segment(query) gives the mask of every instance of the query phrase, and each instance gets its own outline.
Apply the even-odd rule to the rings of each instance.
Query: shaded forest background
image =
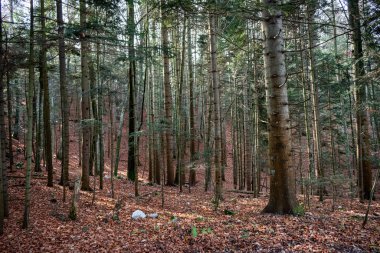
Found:
[[[1,1],[0,24],[0,176],[0,249],[11,252],[33,249],[40,251],[71,251],[108,250],[125,251],[274,251],[283,249],[291,251],[315,251],[376,252],[380,249],[378,190],[380,144],[379,95],[380,2],[374,0],[260,1],[240,0],[236,1],[106,0],[36,0],[24,1]],[[158,219],[131,220],[130,216],[137,209],[158,214]],[[271,214],[291,214],[279,217]]]

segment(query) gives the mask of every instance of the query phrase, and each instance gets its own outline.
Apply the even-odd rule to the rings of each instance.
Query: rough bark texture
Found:
[[[190,156],[191,162],[194,162],[195,158],[195,142],[196,138],[195,131],[195,126],[194,99],[194,73],[193,68],[192,49],[191,30],[191,26],[189,23],[188,28],[188,32],[187,36],[188,42],[188,58],[189,80],[189,107],[190,113],[189,111],[190,117]],[[196,171],[192,166],[190,169],[190,173],[189,182],[191,186],[195,185],[196,181]]]
[[[215,203],[215,208],[218,208],[219,202],[222,198],[222,180],[221,176],[222,172],[221,156],[222,148],[221,127],[220,96],[220,90],[218,73],[217,66],[216,29],[216,15],[211,11],[209,14],[209,32],[210,46],[211,68],[211,73],[213,92],[214,116],[214,146],[215,144],[214,153],[215,179],[214,199]]]
[[[0,142],[0,235],[4,234],[3,233],[4,221],[4,205],[3,184],[3,171],[5,171],[5,164],[3,161],[3,153],[5,152],[5,148],[3,148],[3,143],[1,139]],[[4,55],[2,41],[2,4],[0,1],[0,95],[2,95],[3,85],[3,77],[4,63],[3,65]],[[1,96],[0,99],[0,104],[3,99]],[[0,105],[0,110],[4,109],[3,108],[2,109]],[[1,118],[4,115],[0,115]]]
[[[164,146],[166,150],[166,161],[167,171],[166,169],[167,177],[167,185],[174,185],[175,175],[175,171],[172,162],[172,131],[171,133],[172,125],[172,99],[170,79],[169,58],[169,51],[168,30],[167,23],[168,21],[163,13],[164,11],[164,7],[166,4],[166,0],[161,0],[161,15],[162,19],[161,32],[164,68],[163,72],[164,76],[164,99],[165,117],[166,123],[165,142]]]
[[[59,39],[58,37],[59,61],[60,85],[61,104],[62,126],[62,164],[61,183],[66,185],[69,180],[69,126],[69,101],[67,92],[66,81],[66,72],[65,53],[64,30],[64,26],[62,8],[62,0],[57,0],[57,15],[58,31]]]
[[[357,0],[348,0],[349,19],[352,32],[352,38],[354,49],[354,58],[355,66],[354,64],[355,78],[355,92],[357,135],[357,165],[359,180],[359,196],[361,200],[370,198],[372,179],[372,175],[370,161],[369,120],[368,109],[366,103],[366,85],[362,79],[365,74],[361,32],[359,1]]]
[[[135,73],[135,59],[134,38],[135,32],[134,11],[134,7],[133,0],[128,0],[129,12],[128,21],[128,25],[129,39],[128,43],[129,65],[129,98],[128,111],[129,115],[128,128],[128,179],[134,181],[136,178],[136,150],[136,142],[135,129],[136,125],[135,120],[135,80],[136,82]]]
[[[89,168],[91,145],[91,126],[89,121],[91,117],[90,98],[89,72],[87,55],[89,51],[89,48],[86,36],[86,0],[80,0],[80,24],[81,30],[80,34],[81,52],[81,78],[82,100],[81,104],[82,110],[82,134],[83,138],[82,147],[82,166],[81,189],[84,190],[91,190],[90,186],[89,177]]]
[[[293,210],[297,203],[294,186],[294,174],[291,167],[291,156],[288,99],[286,81],[286,75],[284,49],[284,44],[282,26],[282,13],[278,9],[278,2],[271,0],[263,0],[264,7],[262,25],[264,36],[264,57],[265,81],[268,92],[269,144],[269,162],[271,171],[270,196],[269,203],[262,212],[283,214],[288,213],[293,213]]]

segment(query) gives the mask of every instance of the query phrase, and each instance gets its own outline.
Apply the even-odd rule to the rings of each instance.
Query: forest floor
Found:
[[[189,190],[186,185],[182,194],[177,187],[164,187],[164,208],[161,207],[161,186],[147,184],[144,180],[148,175],[143,165],[138,170],[142,172],[139,187],[140,197],[134,197],[134,184],[127,181],[125,171],[126,161],[121,160],[120,177],[114,179],[115,191],[115,199],[111,198],[109,161],[106,165],[104,190],[96,190],[95,200],[92,204],[93,192],[81,192],[77,221],[67,219],[72,191],[68,190],[66,203],[62,202],[63,188],[57,184],[60,173],[60,162],[54,158],[55,176],[54,187],[47,187],[46,171],[42,174],[33,174],[31,196],[30,226],[28,230],[21,229],[24,202],[25,182],[25,168],[21,166],[9,175],[9,192],[10,214],[6,220],[4,234],[0,238],[0,252],[380,252],[380,201],[373,202],[370,212],[370,218],[366,228],[361,228],[363,219],[368,203],[361,203],[356,199],[338,198],[332,212],[332,198],[327,198],[322,204],[314,195],[303,215],[298,216],[261,214],[268,200],[268,193],[263,193],[258,199],[249,194],[233,192],[231,167],[226,172],[228,181],[224,183],[224,198],[217,211],[214,211],[212,191],[204,192],[204,169],[202,164],[198,164],[197,171],[198,183]],[[75,139],[70,141],[72,146],[70,179],[73,179],[81,173],[78,164],[78,151],[74,149]],[[134,220],[130,217],[135,210],[141,210],[147,214],[157,213],[159,217]],[[16,162],[23,162],[23,145],[15,143]],[[120,207],[117,219],[113,218],[117,199]],[[299,202],[304,202],[304,196],[298,195]],[[125,149],[120,156],[126,157]]]

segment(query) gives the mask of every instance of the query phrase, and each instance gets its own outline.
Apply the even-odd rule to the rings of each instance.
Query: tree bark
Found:
[[[166,4],[166,0],[161,0],[161,14],[162,22],[161,29],[162,49],[164,69],[163,71],[164,77],[164,101],[166,127],[165,136],[165,144],[164,144],[166,155],[166,162],[167,170],[166,168],[167,178],[167,185],[173,186],[175,178],[175,171],[172,162],[172,99],[170,79],[169,53],[168,28],[167,24],[169,22],[164,13],[164,9]]]
[[[355,78],[354,82],[355,86],[356,125],[357,137],[356,147],[357,145],[357,165],[359,180],[359,196],[361,200],[370,198],[372,179],[372,173],[370,163],[370,147],[369,120],[368,109],[366,103],[366,85],[362,79],[365,74],[362,43],[361,26],[360,17],[359,0],[348,0],[349,21],[352,32],[352,38],[354,49],[354,70]]]
[[[62,6],[62,0],[57,0],[57,14],[58,34],[59,38],[58,39],[59,63],[60,82],[61,104],[62,126],[62,159],[61,168],[62,166],[61,181],[65,188],[69,180],[69,158],[70,160],[69,151],[69,143],[70,139],[69,134],[69,101],[66,84],[66,60],[65,51],[64,30],[64,26]]]
[[[269,126],[269,162],[271,170],[271,182],[269,202],[263,211],[267,213],[292,214],[293,210],[297,203],[294,187],[294,174],[291,165],[291,158],[289,115],[286,79],[282,17],[282,13],[279,9],[279,2],[276,0],[263,0],[264,7],[263,16],[262,27],[264,35],[264,56],[265,82],[267,91]]]
[[[91,137],[91,126],[89,120],[91,119],[90,96],[89,71],[87,55],[89,51],[89,48],[86,35],[86,17],[87,15],[86,0],[80,0],[80,24],[81,30],[80,34],[81,54],[81,82],[82,100],[81,104],[82,116],[82,160],[81,164],[82,168],[81,189],[87,191],[91,190],[90,185],[89,178],[89,174]]]
[[[33,106],[32,101],[33,103],[34,83],[34,27],[33,0],[30,0],[30,31],[29,54],[29,78],[27,98],[27,144],[26,142],[27,156],[26,174],[25,191],[24,208],[23,219],[23,224],[22,226],[25,230],[29,225],[30,201],[31,196],[30,195],[31,168],[32,158],[32,148],[33,126]]]
[[[217,209],[222,198],[222,181],[221,174],[222,170],[221,157],[222,148],[221,129],[221,123],[220,100],[220,90],[218,73],[217,66],[217,54],[216,31],[216,14],[213,12],[216,10],[211,10],[209,13],[209,34],[210,46],[211,68],[211,73],[213,92],[214,116],[214,146],[215,144],[214,153],[215,179],[214,197],[214,201],[215,209]],[[215,1],[210,1],[214,4],[215,4]]]
[[[46,167],[48,174],[48,180],[47,185],[51,188],[53,185],[53,174],[52,151],[52,136],[51,132],[50,109],[50,99],[48,78],[47,59],[47,52],[46,33],[45,31],[46,27],[45,4],[45,0],[40,0],[41,22],[41,38],[40,65],[40,82],[42,83],[43,91],[43,115],[44,137],[44,152]]]
[[[135,114],[135,84],[136,80],[135,71],[135,55],[134,42],[135,32],[134,9],[134,5],[133,0],[128,0],[128,7],[129,11],[128,20],[128,25],[129,39],[128,43],[129,71],[128,77],[129,81],[129,92],[128,111],[129,115],[128,128],[128,179],[134,181],[139,179],[136,176],[136,142],[135,129],[136,125]]]

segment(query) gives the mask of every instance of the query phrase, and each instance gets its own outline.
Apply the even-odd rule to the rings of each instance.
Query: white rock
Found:
[[[148,217],[153,218],[158,218],[158,214],[156,213],[151,213],[153,214],[148,214]]]
[[[146,218],[146,216],[144,212],[140,210],[135,210],[137,211],[134,211],[132,215],[132,219],[136,219],[134,220],[138,219],[142,218],[142,219]]]

